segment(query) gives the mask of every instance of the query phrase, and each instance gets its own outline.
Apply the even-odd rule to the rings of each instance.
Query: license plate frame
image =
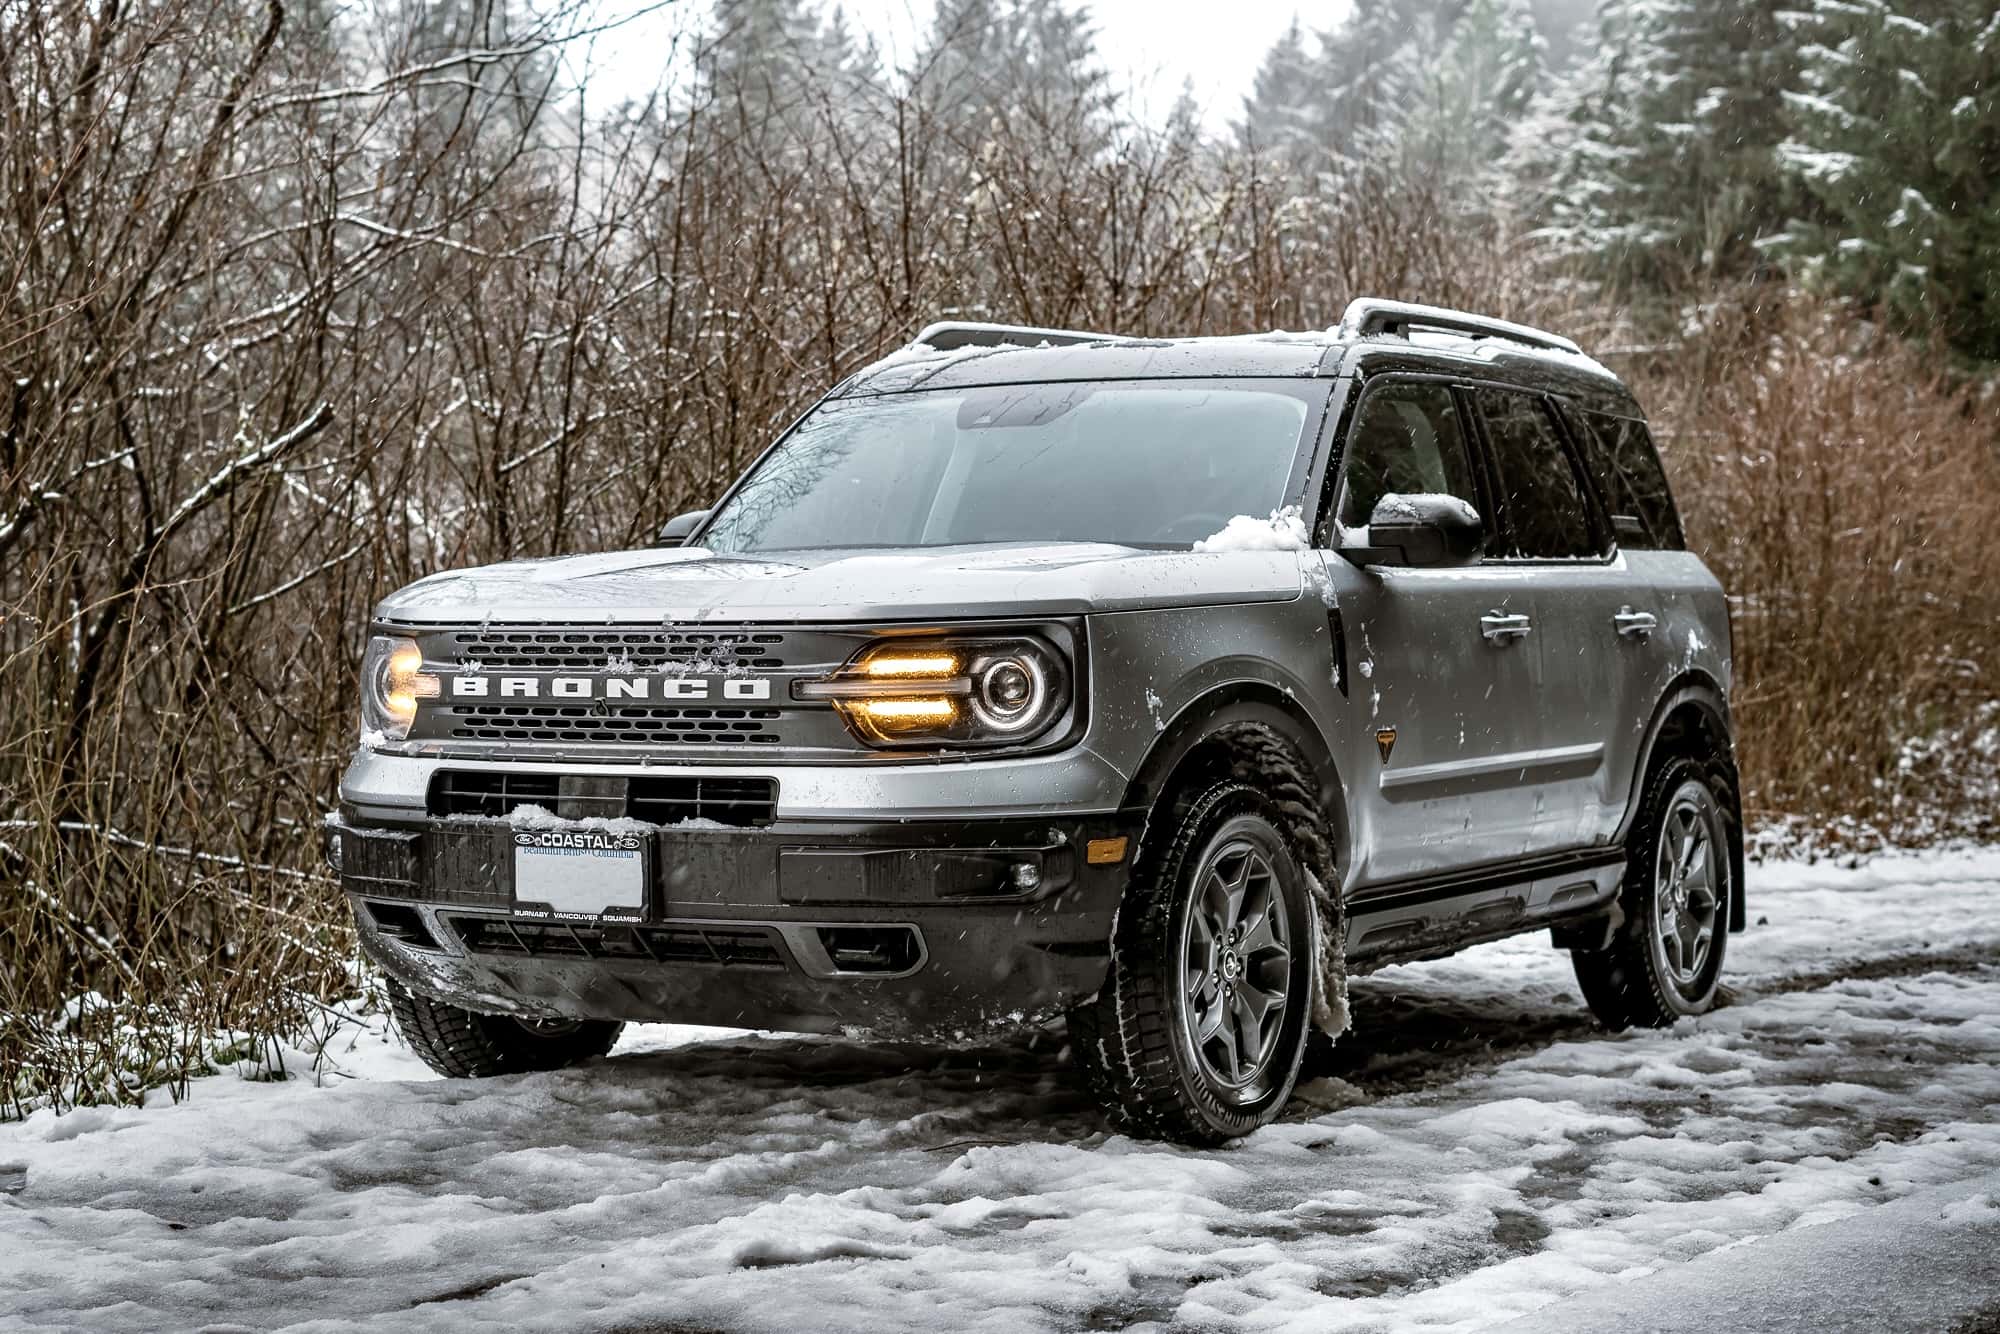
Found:
[[[648,912],[651,885],[652,841],[636,833],[586,829],[516,830],[510,840],[513,877],[512,907],[516,916],[579,921],[642,921]]]

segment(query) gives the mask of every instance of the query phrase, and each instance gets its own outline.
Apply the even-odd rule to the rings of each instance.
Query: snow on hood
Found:
[[[1192,551],[1202,553],[1257,551],[1300,551],[1310,546],[1310,540],[1298,506],[1290,506],[1272,512],[1267,519],[1257,519],[1247,515],[1237,515],[1231,518],[1222,530],[1194,543]]]
[[[1196,552],[1162,552],[1091,543],[1024,543],[885,550],[825,550],[732,556],[695,548],[657,549],[510,562],[429,576],[387,597],[375,609],[378,620],[426,622],[561,618],[613,622],[873,619],[887,616],[938,620],[984,615],[1052,615],[1295,598],[1304,586],[1295,551],[1273,543]]]

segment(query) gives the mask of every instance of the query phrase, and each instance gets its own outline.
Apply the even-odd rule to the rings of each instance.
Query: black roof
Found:
[[[1582,354],[1528,346],[1502,339],[1441,334],[1356,336],[1335,328],[1321,333],[1224,336],[1164,340],[1115,338],[1062,345],[965,346],[942,352],[918,343],[859,371],[834,390],[834,397],[846,397],[997,385],[1074,381],[1201,378],[1324,378],[1371,375],[1393,370],[1454,374],[1564,393],[1614,412],[1637,412],[1630,394],[1612,372]]]

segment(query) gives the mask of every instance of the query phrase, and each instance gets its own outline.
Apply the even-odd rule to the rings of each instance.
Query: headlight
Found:
[[[418,699],[437,698],[441,689],[438,677],[424,673],[421,648],[409,638],[377,635],[370,638],[361,669],[361,726],[364,745],[406,738],[416,715]]]
[[[1038,638],[1011,638],[883,641],[870,646],[830,676],[794,685],[797,698],[831,700],[852,732],[868,744],[880,747],[943,745],[990,746],[1026,743],[1044,734],[1066,711],[1070,694],[1069,676],[1060,653]]]

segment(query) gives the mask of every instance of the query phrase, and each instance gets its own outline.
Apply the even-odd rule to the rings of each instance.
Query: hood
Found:
[[[748,556],[718,555],[700,548],[658,549],[511,562],[434,575],[385,598],[375,611],[379,620],[443,624],[487,621],[618,622],[704,621],[725,622],[911,620],[932,621],[1002,616],[1069,615],[1100,611],[1289,600],[1302,591],[1301,553],[1294,551],[1154,552],[1113,545],[1062,543],[985,545],[895,550],[780,552]]]

